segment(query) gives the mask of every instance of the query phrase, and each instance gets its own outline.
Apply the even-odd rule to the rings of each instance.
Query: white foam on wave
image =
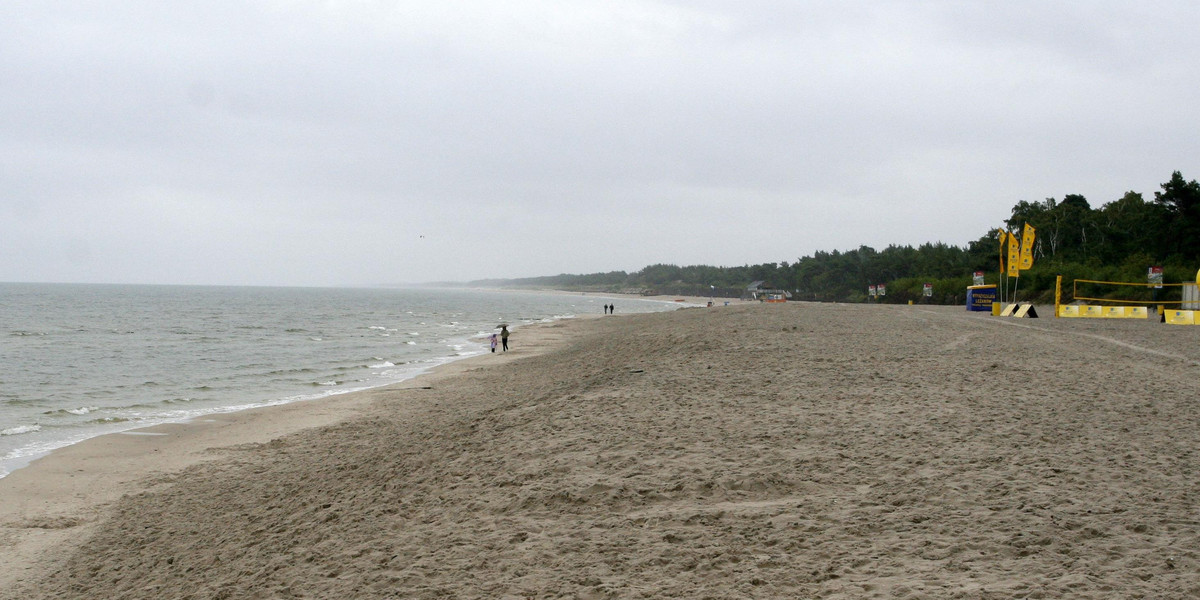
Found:
[[[143,414],[131,414],[125,419],[83,432],[60,438],[29,443],[0,455],[0,478],[4,478],[14,470],[26,466],[33,460],[57,449],[68,446],[98,435],[127,432],[158,424],[186,422],[211,415],[285,404],[301,401],[310,401],[369,389],[419,376],[442,364],[484,353],[482,349],[472,351],[469,347],[459,345],[455,354],[433,357],[428,357],[410,364],[381,372],[382,379],[365,385],[345,385],[338,381],[319,382],[315,385],[328,388],[316,393],[287,396],[261,402],[186,410],[173,409],[161,412],[155,411]],[[39,432],[42,428],[39,424],[11,428],[0,431],[0,435],[14,435]],[[135,431],[129,435],[141,435]]]
[[[85,415],[90,413],[94,411],[100,410],[100,408],[96,406],[89,407],[81,407],[73,409],[66,409],[65,412],[76,415]]]
[[[26,466],[35,459],[59,448],[71,445],[93,436],[95,434],[82,434],[57,440],[41,441],[33,442],[11,450],[0,456],[0,478],[7,476],[14,470]]]
[[[27,425],[14,427],[6,429],[0,430],[0,435],[18,435],[36,432],[41,430],[42,426],[34,424],[36,425]]]
[[[376,365],[371,365],[368,367],[374,369],[379,368],[395,367],[395,364],[389,361],[385,361]]]

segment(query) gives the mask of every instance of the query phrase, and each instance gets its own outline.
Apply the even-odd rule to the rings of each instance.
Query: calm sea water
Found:
[[[53,449],[100,435],[166,422],[184,421],[202,415],[323,397],[397,382],[449,361],[485,352],[479,337],[492,332],[500,322],[518,329],[521,325],[586,314],[601,314],[603,304],[612,300],[620,312],[649,312],[676,309],[675,303],[594,296],[438,289],[355,289],[138,286],[0,283],[0,477]]]

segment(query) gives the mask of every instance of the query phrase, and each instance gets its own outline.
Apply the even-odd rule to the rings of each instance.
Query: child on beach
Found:
[[[497,334],[493,333],[490,337],[490,348],[492,353],[496,352],[497,344]]]

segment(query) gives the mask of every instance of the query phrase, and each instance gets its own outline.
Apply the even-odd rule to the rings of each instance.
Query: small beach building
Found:
[[[781,289],[774,289],[767,281],[754,281],[745,290],[741,298],[743,300],[780,301],[785,301],[791,298],[791,293]]]

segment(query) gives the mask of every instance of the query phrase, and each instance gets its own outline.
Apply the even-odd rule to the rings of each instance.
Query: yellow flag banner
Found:
[[[1002,229],[999,232],[999,269],[1002,274],[1005,270],[1005,258],[1007,238],[1007,232]]]
[[[1033,249],[1036,233],[1035,228],[1025,223],[1020,245],[1020,259],[1019,270],[1025,270],[1031,268],[1033,263]]]
[[[1008,232],[1007,239],[1008,244],[1007,271],[1008,277],[1018,278],[1020,275],[1019,270],[1020,264],[1020,249],[1018,239],[1012,234]]]

